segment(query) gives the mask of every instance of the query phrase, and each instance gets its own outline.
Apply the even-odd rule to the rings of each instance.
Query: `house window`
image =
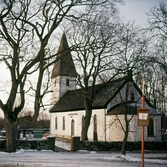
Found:
[[[67,77],[66,82],[66,86],[69,86],[69,79]]]
[[[149,127],[148,125],[147,130],[148,136],[152,137],[150,136],[154,136],[154,122],[152,118],[150,118],[149,121]]]
[[[58,129],[58,126],[57,117],[55,117],[55,129]]]
[[[97,115],[94,115],[94,132],[97,132]]]
[[[63,116],[63,128],[61,129],[65,130],[65,116]]]

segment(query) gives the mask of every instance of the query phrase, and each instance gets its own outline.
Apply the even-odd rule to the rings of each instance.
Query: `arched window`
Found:
[[[66,86],[69,86],[69,80],[70,79],[66,78]]]
[[[63,116],[63,127],[62,125],[63,128],[61,129],[65,130],[65,116]]]
[[[95,113],[94,118],[94,132],[97,132],[97,115]]]
[[[154,122],[152,118],[150,118],[149,121],[149,126],[147,128],[147,132],[148,136],[151,136],[149,137],[154,136]]]
[[[84,125],[84,114],[82,117],[82,129]]]
[[[55,88],[57,83],[55,79]]]
[[[58,129],[58,121],[57,123],[58,119],[57,121],[57,115],[55,118],[55,129]]]
[[[75,122],[72,118],[71,123],[71,136],[74,136],[75,134]]]

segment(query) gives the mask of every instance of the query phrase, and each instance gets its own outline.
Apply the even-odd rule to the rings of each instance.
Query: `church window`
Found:
[[[148,125],[147,130],[148,136],[152,137],[150,136],[154,136],[154,122],[152,118],[150,118],[149,121],[149,127]]]
[[[56,86],[56,79],[55,81],[55,88]]]
[[[70,79],[66,78],[66,86],[69,86],[69,80]]]
[[[82,117],[82,129],[84,125],[84,114]]]
[[[63,130],[65,130],[65,116],[63,116]]]
[[[58,129],[58,126],[57,117],[55,117],[55,129]]]
[[[97,132],[97,115],[95,113],[94,118],[94,132]]]
[[[75,134],[75,122],[72,118],[71,123],[71,136],[74,136]]]

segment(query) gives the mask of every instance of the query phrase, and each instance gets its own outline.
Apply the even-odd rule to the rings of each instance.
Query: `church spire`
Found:
[[[64,76],[77,77],[77,73],[75,67],[72,57],[71,53],[67,40],[65,33],[63,33],[59,47],[58,52],[58,53],[55,64],[54,63],[54,67],[53,69],[51,78],[54,78],[58,76]]]
[[[53,92],[51,101],[54,103],[60,99],[68,90],[75,90],[76,88],[76,82],[77,74],[74,63],[72,57],[71,53],[67,40],[65,33],[62,36],[58,50],[58,55],[57,53],[56,61],[54,65],[51,77],[52,87]]]

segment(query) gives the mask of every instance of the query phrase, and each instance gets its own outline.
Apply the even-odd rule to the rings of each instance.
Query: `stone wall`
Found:
[[[81,141],[81,144],[80,148],[86,150],[84,149],[88,150],[92,150],[107,151],[120,151],[122,146],[122,142],[93,142],[85,141]],[[167,151],[167,141],[162,141],[164,142],[145,142],[145,150],[149,150],[162,151]],[[128,151],[141,150],[141,142],[127,142],[126,149]]]
[[[25,149],[31,149],[44,150],[48,149],[48,140],[43,139],[33,140],[23,140],[19,139],[21,140],[16,140],[16,149],[22,149],[20,148]],[[1,151],[5,151],[6,145],[6,140],[4,139],[5,140],[0,140],[0,149]]]

